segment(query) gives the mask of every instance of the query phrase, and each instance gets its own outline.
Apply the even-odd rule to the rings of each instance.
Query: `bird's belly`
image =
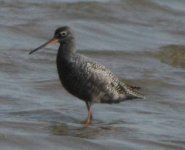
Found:
[[[85,101],[91,101],[92,99],[92,95],[91,93],[92,91],[93,90],[88,87],[88,83],[86,83],[83,79],[79,79],[77,75],[76,77],[75,74],[71,74],[73,73],[66,75],[60,77],[61,82],[64,87],[68,92],[77,97],[80,99],[84,100]]]
[[[82,100],[87,101],[92,101],[96,103],[106,102],[113,101],[120,98],[120,96],[116,91],[104,84],[100,81],[94,82],[97,80],[91,80],[93,79],[89,77],[91,76],[86,76],[82,73],[81,75],[80,72],[74,71],[74,69],[64,69],[66,70],[62,72],[59,77],[60,77],[61,82],[64,87],[68,92]]]

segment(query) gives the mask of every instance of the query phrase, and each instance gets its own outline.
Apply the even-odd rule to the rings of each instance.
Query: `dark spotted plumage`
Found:
[[[86,125],[90,123],[92,119],[91,105],[94,103],[118,103],[125,100],[137,98],[144,98],[143,94],[138,93],[138,87],[131,86],[126,84],[118,79],[118,77],[114,75],[111,71],[104,66],[95,62],[88,58],[77,53],[76,54],[75,42],[75,38],[73,32],[68,26],[59,28],[55,32],[54,37],[48,42],[42,45],[38,48],[30,52],[30,54],[35,51],[45,46],[50,43],[59,42],[60,46],[58,51],[56,63],[57,63],[57,68],[60,80],[66,90],[73,95],[86,102],[88,110],[88,117],[86,121]]]

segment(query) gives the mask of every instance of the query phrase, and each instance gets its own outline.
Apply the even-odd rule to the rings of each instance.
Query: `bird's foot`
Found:
[[[87,127],[91,124],[92,124],[93,117],[90,103],[88,102],[86,102],[86,104],[88,111],[88,115],[86,120],[84,121],[83,122],[84,126]]]
[[[85,119],[87,120],[82,121],[82,124],[85,126],[83,127],[87,127],[92,124],[92,119],[90,118]]]

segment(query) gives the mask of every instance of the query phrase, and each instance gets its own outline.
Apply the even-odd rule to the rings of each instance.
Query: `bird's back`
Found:
[[[95,62],[84,56],[78,54],[74,54],[74,55],[69,58],[71,59],[63,59],[62,62],[56,62],[58,63],[57,67],[59,72],[61,82],[66,89],[68,91],[75,96],[83,100],[87,101],[91,101],[99,103],[117,103],[121,101],[123,101],[127,99],[139,98],[143,98],[143,95],[138,93],[138,92],[129,86],[119,80],[117,76],[116,76],[108,69],[104,66]]]

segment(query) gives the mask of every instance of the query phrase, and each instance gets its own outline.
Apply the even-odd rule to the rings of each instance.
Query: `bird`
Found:
[[[69,26],[63,26],[56,29],[52,38],[48,41],[37,48],[30,51],[29,54],[31,54],[45,47],[50,44],[59,43],[59,48],[57,53],[56,60],[57,69],[60,81],[64,88],[71,94],[76,97],[85,102],[87,109],[88,113],[87,117],[83,123],[87,127],[92,123],[93,117],[92,108],[93,104],[98,103],[105,103],[112,104],[121,102],[126,100],[139,99],[143,99],[146,97],[139,92],[140,87],[129,85],[119,79],[119,78],[103,65],[94,61],[94,60],[77,52],[76,48],[74,32]]]

